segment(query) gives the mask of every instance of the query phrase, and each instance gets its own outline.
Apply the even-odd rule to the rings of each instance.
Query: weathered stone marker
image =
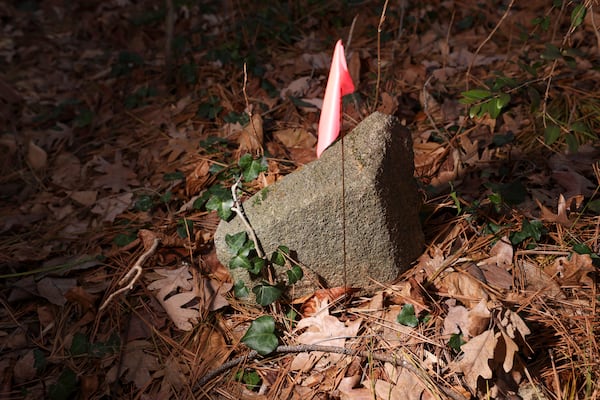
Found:
[[[306,266],[304,279],[294,286],[293,297],[302,296],[322,287],[348,286],[367,289],[376,282],[391,281],[408,268],[410,263],[423,251],[424,239],[418,216],[421,203],[413,173],[414,168],[411,134],[396,118],[375,112],[364,120],[344,138],[346,249],[346,273],[344,274],[342,244],[343,230],[341,172],[341,142],[339,141],[324,152],[321,158],[286,176],[278,182],[262,190],[243,203],[246,214],[268,256],[280,245],[285,245],[297,253],[298,261]],[[225,236],[246,230],[238,216],[231,221],[220,223],[214,237],[218,259],[227,266],[232,255],[225,244]],[[261,280],[251,281],[245,269],[233,269],[231,273],[235,281],[243,280],[250,289]],[[283,280],[286,269],[277,267],[276,275]]]

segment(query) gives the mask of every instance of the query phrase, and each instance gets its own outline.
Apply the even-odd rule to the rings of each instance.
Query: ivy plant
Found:
[[[273,317],[265,315],[258,318],[252,322],[249,328],[241,340],[244,343],[249,347],[256,351],[261,355],[268,355],[276,349],[278,345],[278,339],[274,332],[275,332],[275,322]]]

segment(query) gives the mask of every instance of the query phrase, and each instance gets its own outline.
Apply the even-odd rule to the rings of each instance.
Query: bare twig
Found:
[[[496,25],[490,33],[482,43],[478,46],[468,67],[466,74],[466,88],[469,89],[469,82],[470,72],[472,68],[479,53],[483,47],[493,36],[502,24],[508,15],[515,1],[516,0],[511,0],[506,10]]]
[[[291,346],[283,345],[275,349],[274,353],[297,353],[312,352],[316,351],[326,353],[331,353],[362,357],[392,364],[392,365],[406,369],[418,376],[422,375],[423,371],[416,367],[406,356],[400,355],[395,355],[389,356],[385,355],[375,354],[371,351],[361,350],[355,350],[343,347],[316,345],[295,345]],[[207,383],[216,376],[242,363],[252,361],[258,357],[257,351],[252,351],[246,355],[236,358],[225,363],[219,367],[210,371],[197,382],[194,388],[196,390]],[[463,396],[448,389],[443,387],[438,387],[444,394],[454,400],[466,400]]]
[[[377,34],[377,72],[376,89],[375,94],[374,105],[372,111],[374,111],[378,103],[380,83],[381,81],[381,33],[384,21],[385,21],[385,15],[387,8],[389,0],[386,0],[383,7],[379,22]]]
[[[358,17],[358,13],[354,18],[351,24],[351,26],[348,35],[345,48],[346,48],[346,52],[348,53],[351,46],[351,43],[354,30],[355,26]]]
[[[166,31],[165,36],[165,63],[166,71],[167,83],[171,82],[173,75],[173,38],[174,32],[175,12],[173,2],[173,0],[166,0],[166,5],[167,11],[166,16],[165,27]]]
[[[242,221],[245,227],[247,232],[251,239],[254,243],[257,254],[260,258],[264,258],[265,255],[261,247],[255,232],[253,228],[250,224],[244,213],[242,205],[237,196],[237,189],[241,181],[241,175],[231,188],[231,191],[234,204],[231,208],[237,215]]]
[[[99,309],[99,311],[103,310],[112,300],[116,296],[128,290],[131,290],[141,275],[142,273],[142,267],[145,262],[149,257],[155,253],[158,247],[159,242],[159,238],[154,238],[153,242],[150,248],[140,256],[134,265],[127,273],[118,283],[119,286],[125,285],[126,282],[130,282],[127,285],[122,287],[111,294],[103,303]]]

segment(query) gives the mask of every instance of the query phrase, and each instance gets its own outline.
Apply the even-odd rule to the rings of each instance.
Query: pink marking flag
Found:
[[[339,135],[340,130],[341,108],[341,100],[342,96],[353,93],[355,89],[352,79],[348,71],[342,41],[338,40],[336,44],[327,84],[319,123],[318,132],[317,157],[320,157],[323,151],[334,142]]]

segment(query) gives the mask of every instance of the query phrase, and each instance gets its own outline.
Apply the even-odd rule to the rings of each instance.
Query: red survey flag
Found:
[[[318,131],[317,157],[320,157],[323,151],[334,142],[339,135],[340,130],[341,108],[341,100],[342,96],[352,93],[355,89],[352,79],[348,71],[342,41],[338,40],[335,47],[321,112]]]

